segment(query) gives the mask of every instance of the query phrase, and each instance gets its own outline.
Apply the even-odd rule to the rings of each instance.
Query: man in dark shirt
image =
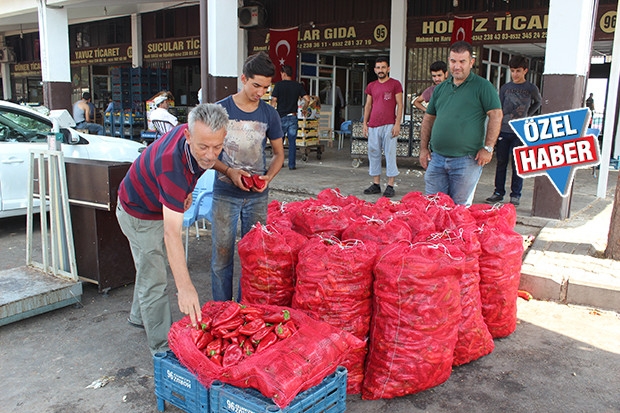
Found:
[[[292,67],[284,64],[281,68],[281,78],[283,79],[276,84],[272,93],[272,98],[271,103],[276,109],[281,119],[282,129],[288,140],[288,166],[290,170],[296,170],[296,142],[298,125],[297,120],[298,99],[303,98],[304,102],[303,110],[305,109],[310,101],[309,97],[306,93],[302,84],[292,80]]]
[[[502,201],[506,192],[505,186],[508,163],[512,160],[511,165],[512,171],[510,201],[515,206],[519,206],[523,183],[523,179],[517,174],[513,157],[511,157],[514,148],[523,144],[509,125],[510,120],[528,117],[536,113],[541,106],[542,98],[538,89],[535,85],[527,81],[525,77],[528,71],[528,61],[522,56],[514,56],[510,59],[509,64],[512,81],[507,83],[500,88],[500,98],[503,114],[501,129],[496,145],[497,161],[495,179],[495,190],[492,196],[486,199],[487,203],[493,204]]]
[[[189,315],[193,326],[201,321],[201,307],[197,292],[191,280],[185,259],[182,238],[183,213],[192,203],[191,194],[200,176],[208,169],[213,167],[222,150],[229,120],[225,109],[215,104],[203,104],[197,106],[189,113],[188,124],[179,125],[148,147],[134,162],[119,187],[118,194],[119,200],[116,213],[120,227],[129,241],[136,269],[133,303],[128,322],[145,328],[149,347],[153,354],[169,350],[167,337],[171,324],[171,313],[167,290],[166,254],[176,284],[179,309],[184,314]]]

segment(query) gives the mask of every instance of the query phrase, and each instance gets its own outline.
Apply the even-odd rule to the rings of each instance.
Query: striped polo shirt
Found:
[[[187,129],[187,124],[181,124],[146,148],[143,152],[133,163],[118,189],[118,197],[125,211],[133,217],[146,220],[163,220],[162,204],[176,212],[184,213],[184,201],[194,188],[198,179],[204,171],[198,164],[191,154],[183,132]]]

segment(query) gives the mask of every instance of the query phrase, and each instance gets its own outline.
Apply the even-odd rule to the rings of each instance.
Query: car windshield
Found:
[[[40,119],[32,116],[27,113],[14,111],[0,108],[0,141],[11,142],[46,142],[47,136],[51,129],[51,124]]]

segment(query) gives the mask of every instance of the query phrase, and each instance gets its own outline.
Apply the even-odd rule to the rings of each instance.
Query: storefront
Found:
[[[339,129],[340,123],[347,119],[359,119],[363,116],[364,93],[365,86],[376,78],[373,68],[377,57],[389,55],[389,19],[346,25],[331,24],[319,25],[300,25],[297,46],[299,55],[298,64],[299,70],[299,78],[304,84],[308,93],[320,98],[322,114],[330,114],[334,128]],[[269,42],[269,29],[258,29],[248,31],[248,52],[252,54],[262,51],[268,52]],[[338,91],[342,94],[344,102],[340,102]],[[331,88],[335,83],[336,89]]]
[[[411,101],[431,83],[429,69],[430,64],[437,60],[447,61],[454,16],[472,16],[472,42],[475,52],[477,73],[492,82],[498,89],[511,79],[508,64],[510,57],[517,54],[528,57],[530,64],[528,80],[542,88],[549,1],[525,0],[520,2],[494,2],[482,10],[475,2],[467,1],[407,2],[406,44],[407,48],[406,75],[401,81],[405,88],[406,116],[412,113]],[[266,13],[270,17],[267,24],[272,28],[299,27],[298,47],[300,75],[299,79],[305,83],[311,93],[320,95],[323,103],[327,100],[319,93],[332,81],[343,91],[347,105],[342,119],[359,119],[364,99],[363,92],[366,85],[376,78],[373,71],[374,59],[380,55],[390,55],[390,16],[380,19],[390,8],[390,1],[373,2],[366,0],[356,2],[354,8],[347,7],[346,3],[316,5],[310,13],[303,5],[286,3],[282,0],[276,0],[265,5]],[[596,30],[594,34],[595,43],[613,40],[617,1],[600,0]],[[269,50],[268,29],[253,27],[247,29],[248,53]],[[286,8],[286,13],[278,12]]]

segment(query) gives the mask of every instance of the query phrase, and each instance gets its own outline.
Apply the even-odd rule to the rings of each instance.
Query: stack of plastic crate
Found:
[[[213,383],[210,389],[205,388],[190,371],[181,364],[172,352],[154,354],[154,370],[155,392],[158,410],[162,413],[165,409],[165,402],[170,403],[188,413],[203,413],[269,412],[290,413],[341,413],[346,411],[346,399],[347,369],[339,365],[334,373],[328,376],[319,384],[298,394],[289,405],[281,409],[271,400],[265,397],[255,389],[242,389],[217,381]]]
[[[142,112],[134,112],[130,110],[123,113],[123,131],[122,135],[124,138],[138,140],[141,132],[144,128],[144,116]]]
[[[105,112],[104,115],[104,126],[105,132],[104,130],[105,135],[110,136],[115,136],[114,130],[113,113],[114,112]]]
[[[116,107],[122,110],[127,109],[131,109],[131,97],[130,93],[131,89],[130,76],[130,69],[117,67],[112,69],[112,98]]]

